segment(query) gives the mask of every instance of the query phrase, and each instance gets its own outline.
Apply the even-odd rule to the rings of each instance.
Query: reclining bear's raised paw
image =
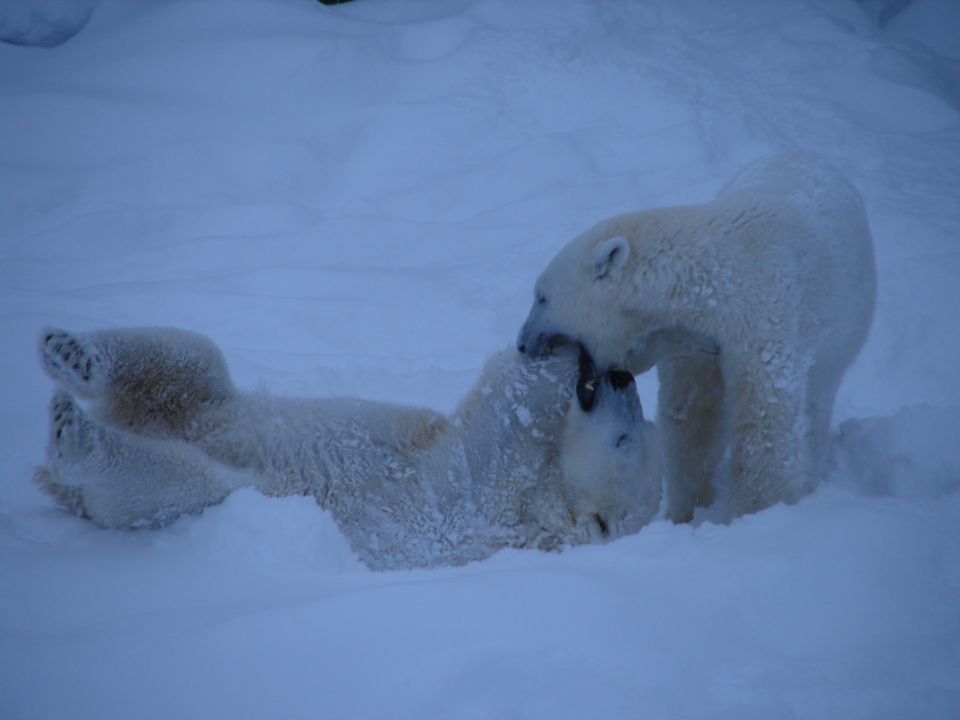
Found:
[[[105,375],[105,363],[102,355],[93,344],[81,337],[62,330],[49,329],[41,335],[40,351],[42,363],[46,372],[60,384],[83,396],[89,397],[96,394],[103,384]]]

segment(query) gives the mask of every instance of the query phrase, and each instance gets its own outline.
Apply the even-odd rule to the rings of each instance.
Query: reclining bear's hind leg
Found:
[[[143,328],[80,333],[51,329],[41,334],[40,353],[44,369],[61,386],[79,396],[95,402],[94,413],[102,422],[146,434],[167,437],[183,437],[203,413],[233,397],[234,391],[222,354],[208,338],[187,331],[161,328]]]
[[[55,395],[51,408],[51,426],[47,466],[38,468],[33,479],[39,487],[72,513],[108,528],[138,528],[164,526],[184,513],[196,513],[223,500],[232,490],[257,484],[258,476],[226,467],[212,460],[196,447],[176,439],[166,440],[143,436],[100,424],[86,414],[69,394],[61,391]]]
[[[50,436],[47,453],[50,465],[37,468],[33,480],[39,487],[50,495],[61,505],[77,516],[89,519],[84,503],[82,488],[68,482],[57,472],[57,468],[82,462],[82,459],[93,446],[89,421],[69,394],[63,391],[56,393],[51,404],[51,419]]]
[[[69,393],[59,390],[51,400],[50,411],[51,420],[47,455],[48,465],[37,468],[33,479],[37,486],[52,497],[60,505],[78,517],[97,520],[88,512],[85,488],[90,484],[102,481],[109,463],[104,454],[105,430],[86,415]]]

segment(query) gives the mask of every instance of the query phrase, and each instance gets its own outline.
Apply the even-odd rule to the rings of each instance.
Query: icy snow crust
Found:
[[[950,2],[916,0],[879,29],[855,2],[614,2],[360,0],[334,9],[299,0],[119,1],[102,1],[80,33],[53,50],[0,44],[0,317],[3,414],[0,452],[0,718],[382,717],[955,718],[960,707],[960,341],[955,312],[960,296],[960,95]],[[289,395],[348,395],[451,411],[474,383],[486,358],[514,336],[527,309],[533,281],[557,248],[598,219],[629,210],[707,200],[748,161],[791,147],[816,150],[842,169],[864,194],[876,243],[880,298],[871,338],[839,392],[832,476],[798,506],[779,506],[728,525],[655,523],[617,542],[554,553],[507,551],[464,568],[373,573],[362,568],[329,516],[309,498],[269,499],[248,490],[159,532],[104,532],[57,509],[29,483],[44,454],[50,386],[33,351],[40,327],[179,326],[207,333],[223,348],[237,383]],[[657,382],[651,373],[638,383],[649,416]]]

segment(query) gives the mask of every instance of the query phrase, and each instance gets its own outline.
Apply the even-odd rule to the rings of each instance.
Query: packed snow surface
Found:
[[[360,0],[331,8],[309,0],[109,0],[69,3],[16,0],[0,12],[0,384],[0,718],[745,718],[944,719],[960,717],[960,39],[957,5],[950,0],[858,4],[852,0],[564,0]],[[361,566],[332,520],[309,497],[267,498],[249,490],[160,531],[106,532],[59,510],[30,483],[33,466],[43,461],[52,386],[36,361],[37,336],[46,324],[80,331],[134,325],[178,326],[208,334],[224,350],[237,384],[292,395],[348,395],[451,411],[475,381],[486,358],[512,341],[526,313],[535,276],[566,240],[607,215],[654,206],[707,200],[746,162],[784,148],[813,150],[840,166],[865,196],[876,244],[880,291],[873,331],[837,398],[833,470],[813,496],[720,526],[705,516],[683,527],[659,521],[618,542],[551,553],[512,550],[464,567],[375,573]],[[655,411],[656,377],[638,380],[648,416]]]

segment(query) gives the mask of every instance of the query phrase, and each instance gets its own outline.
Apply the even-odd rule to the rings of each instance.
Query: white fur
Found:
[[[476,386],[450,419],[433,411],[344,398],[306,400],[235,391],[218,348],[204,337],[178,330],[137,329],[78,334],[50,330],[41,339],[41,360],[48,373],[64,388],[54,397],[48,465],[37,470],[37,483],[71,510],[109,528],[155,527],[218,502],[237,487],[253,486],[270,495],[309,494],[330,511],[362,560],[375,569],[458,563],[485,557],[501,547],[550,548],[600,539],[602,526],[613,536],[637,530],[658,512],[661,480],[654,428],[643,420],[635,389],[601,388],[597,408],[588,415],[571,399],[578,365],[570,353],[535,363],[510,350],[490,359]],[[88,415],[66,390],[92,401]]]
[[[676,521],[689,520],[695,506],[713,502],[713,481],[726,447],[731,449],[731,513],[737,515],[758,510],[780,501],[792,502],[811,489],[823,472],[832,406],[842,376],[864,342],[872,319],[876,290],[872,242],[861,198],[849,182],[819,158],[802,154],[781,155],[750,167],[708,204],[660,209],[614,217],[595,226],[563,248],[537,281],[535,302],[517,343],[533,355],[545,353],[556,334],[582,341],[600,367],[622,367],[638,374],[657,364],[660,382],[658,424],[663,441],[667,490],[667,516]],[[609,253],[623,237],[629,241],[629,252]]]

